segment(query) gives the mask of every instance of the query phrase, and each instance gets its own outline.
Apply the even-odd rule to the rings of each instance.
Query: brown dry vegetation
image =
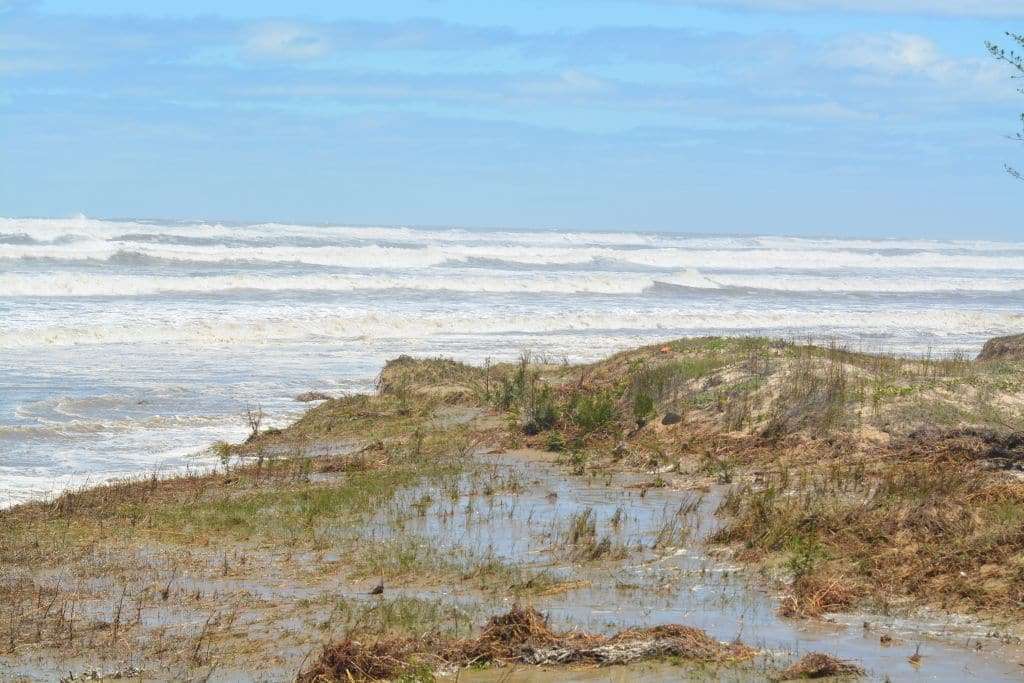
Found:
[[[688,339],[626,352],[593,364],[576,366],[531,363],[530,358],[475,373],[463,368],[457,374],[473,395],[503,416],[503,445],[532,446],[561,452],[565,461],[577,474],[609,467],[629,467],[712,479],[735,486],[720,511],[726,523],[713,540],[736,550],[741,560],[765,562],[790,580],[782,611],[795,615],[815,615],[861,605],[928,604],[958,611],[1019,614],[1024,604],[1024,485],[1013,473],[1024,466],[1024,363],[1004,360],[974,362],[961,355],[942,358],[911,358],[848,351],[839,347],[748,339]],[[399,378],[418,363],[407,360],[384,369],[382,387],[404,385]],[[430,374],[418,367],[416,378]]]
[[[599,665],[628,664],[651,659],[672,658],[687,662],[710,663],[734,663],[752,658],[756,651],[739,644],[722,644],[698,629],[676,625],[628,630],[606,637],[576,631],[557,633],[550,628],[546,618],[534,609],[516,606],[508,613],[491,618],[477,637],[470,639],[452,639],[430,634],[414,638],[362,639],[356,633],[327,646],[316,663],[299,677],[300,683],[330,683],[354,680],[394,680],[436,670],[501,663],[560,665]]]
[[[827,678],[837,678],[841,677],[854,678],[863,676],[864,672],[862,668],[854,664],[823,653],[809,653],[781,673],[778,680],[784,681]]]

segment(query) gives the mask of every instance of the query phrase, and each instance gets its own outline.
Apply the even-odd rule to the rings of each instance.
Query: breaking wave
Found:
[[[911,333],[938,338],[976,334],[995,336],[1009,333],[1024,326],[1024,313],[965,311],[811,311],[739,309],[680,310],[665,308],[651,311],[551,311],[543,313],[444,313],[397,315],[386,312],[305,312],[287,318],[260,315],[257,311],[230,319],[180,318],[133,322],[115,326],[99,324],[61,324],[25,330],[0,331],[0,348],[9,348],[87,344],[184,343],[195,345],[308,341],[341,339],[419,339],[440,336],[618,332],[662,332],[667,335],[699,334],[712,329],[717,333],[780,330],[812,335],[814,330],[851,330],[864,334]]]
[[[734,290],[799,293],[923,293],[988,292],[1001,293],[1024,292],[1024,277],[979,278],[963,277],[888,277],[871,274],[830,277],[783,274],[705,274],[693,269],[675,273],[581,272],[519,271],[501,274],[481,274],[476,271],[458,271],[406,274],[319,274],[278,276],[261,274],[201,275],[184,276],[134,275],[97,272],[18,273],[0,274],[0,293],[9,298],[38,297],[132,297],[177,294],[209,294],[251,291],[284,292],[349,292],[397,290],[494,294],[584,294],[639,295],[657,288],[677,288],[685,290]]]
[[[273,419],[287,420],[301,408],[291,397],[313,387],[370,387],[382,361],[401,353],[453,356],[465,360],[512,359],[524,348],[585,361],[629,346],[688,335],[745,334],[840,340],[922,353],[978,348],[985,338],[1024,330],[1024,243],[687,235],[617,232],[556,232],[216,223],[199,221],[101,220],[79,216],[68,219],[0,219],[0,505],[82,482],[161,467],[178,468],[197,462],[189,457],[218,439],[238,440],[246,436],[239,412],[243,401],[264,401]]]

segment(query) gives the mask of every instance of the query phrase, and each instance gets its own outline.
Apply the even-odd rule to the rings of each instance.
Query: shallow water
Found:
[[[527,452],[481,455],[479,467],[402,491],[360,530],[383,540],[401,534],[431,547],[481,559],[499,558],[572,582],[566,592],[521,598],[550,616],[553,627],[609,634],[627,627],[677,623],[703,628],[721,641],[740,640],[763,651],[753,663],[717,669],[666,666],[661,664],[581,670],[521,668],[462,673],[458,680],[488,682],[727,680],[759,682],[809,651],[825,652],[864,665],[873,681],[1020,681],[1024,649],[986,636],[991,627],[967,620],[930,615],[835,615],[835,623],[783,619],[777,615],[778,597],[746,569],[708,553],[703,540],[717,523],[714,513],[724,489],[714,487],[706,492],[637,486],[651,483],[650,476],[628,473],[574,477],[549,454]],[[378,604],[367,592],[377,581],[371,577],[355,584],[345,579],[346,559],[331,550],[330,532],[351,536],[352,529],[325,530],[323,549],[307,550],[279,546],[234,548],[228,573],[226,548],[144,549],[131,563],[141,571],[136,586],[174,586],[171,601],[152,597],[139,612],[139,624],[146,629],[166,628],[174,641],[190,643],[210,614],[231,608],[232,633],[258,640],[260,659],[216,668],[209,681],[290,680],[328,638],[343,635],[345,622],[331,623],[337,602]],[[447,606],[458,606],[464,623],[481,624],[489,615],[507,611],[517,600],[499,586],[496,592],[480,592],[457,581],[434,585],[388,585],[385,598],[414,597]],[[122,578],[103,569],[117,555],[95,555],[96,568],[78,579],[60,568],[45,573],[49,581],[93,597],[78,604],[77,613],[109,622]],[[0,681],[20,673],[34,680],[54,680],[56,672],[123,669],[125,661],[97,660],[86,654],[66,662],[22,648],[16,661],[0,661]],[[572,516],[588,509],[595,513],[597,533],[631,549],[625,558],[585,562],[574,558],[565,536]],[[652,546],[668,521],[690,532],[656,551]],[[182,676],[146,669],[144,680],[180,680]],[[184,572],[168,564],[170,556],[183,561]],[[919,667],[907,661],[917,651],[923,659]],[[146,668],[145,658],[134,656],[129,663]],[[882,633],[894,638],[890,646],[879,643]]]
[[[368,390],[384,361],[400,354],[445,355],[476,362],[512,359],[525,349],[573,360],[591,360],[623,348],[686,335],[749,334],[843,340],[864,349],[943,353],[960,348],[975,353],[986,338],[1024,328],[1024,243],[962,241],[826,239],[621,233],[521,232],[95,220],[79,219],[0,219],[0,506],[125,474],[181,469],[197,462],[192,456],[218,439],[235,440],[245,436],[244,407],[261,403],[273,425],[287,422],[306,408],[291,398],[307,390],[341,393]]]
[[[650,482],[652,477],[625,473],[611,476],[567,476],[566,468],[529,453],[485,457],[485,471],[463,480],[459,500],[446,499],[443,492],[426,485],[402,494],[396,504],[381,512],[371,524],[383,538],[394,533],[399,517],[401,532],[418,535],[443,548],[467,548],[477,555],[498,557],[553,573],[565,579],[589,581],[589,585],[556,595],[531,599],[531,603],[549,615],[557,627],[609,633],[628,627],[674,622],[701,628],[723,641],[739,639],[766,652],[767,661],[786,662],[806,652],[823,652],[859,662],[874,680],[913,681],[1019,681],[1024,673],[1024,649],[986,636],[993,628],[970,620],[941,616],[835,615],[835,623],[786,619],[778,616],[778,596],[740,567],[708,554],[703,540],[717,523],[714,513],[724,489],[714,488],[706,493],[659,488],[623,488]],[[635,549],[625,561],[573,562],[564,535],[571,516],[587,508],[596,514],[598,535],[606,535]],[[666,520],[680,519],[691,531],[682,547],[655,552],[650,549]],[[434,501],[425,514],[408,516],[409,507],[428,493]],[[625,680],[613,671],[564,680]],[[694,511],[677,518],[680,507],[698,501]],[[625,516],[617,530],[610,523],[620,508]],[[484,605],[488,611],[507,609],[510,597],[498,605]],[[923,662],[917,667],[907,659],[918,651]],[[502,491],[511,481],[521,486],[517,493]],[[466,599],[453,586],[448,599]],[[750,680],[762,680],[764,669],[750,673]],[[882,633],[894,638],[891,645],[880,644]],[[535,673],[524,673],[520,680],[534,680]],[[498,491],[487,496],[488,484]]]

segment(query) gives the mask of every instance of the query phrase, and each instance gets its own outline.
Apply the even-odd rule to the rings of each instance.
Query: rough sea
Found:
[[[0,219],[0,506],[54,494],[66,488],[123,476],[206,467],[214,461],[205,451],[215,440],[244,438],[246,405],[261,405],[271,425],[285,424],[306,408],[293,397],[310,389],[339,394],[368,390],[385,360],[399,355],[446,356],[476,362],[510,360],[526,350],[556,360],[591,360],[624,348],[688,335],[761,335],[825,342],[836,340],[862,350],[939,355],[977,352],[987,337],[1024,331],[1024,242],[883,240],[615,232],[502,231],[77,219]]]

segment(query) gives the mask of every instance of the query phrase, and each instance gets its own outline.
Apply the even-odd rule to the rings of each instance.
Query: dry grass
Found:
[[[896,598],[961,610],[995,609],[1019,612],[1024,606],[1024,488],[992,468],[1024,468],[1024,399],[1024,364],[1011,362],[974,363],[959,353],[947,357],[901,358],[892,354],[855,352],[838,346],[751,339],[707,338],[675,341],[625,352],[587,366],[553,366],[535,363],[526,355],[518,364],[485,369],[491,390],[483,395],[506,417],[505,443],[557,449],[575,474],[598,471],[603,467],[632,467],[650,471],[687,470],[725,482],[741,482],[721,510],[728,520],[714,540],[738,546],[741,558],[782,564],[792,578],[783,611],[799,616],[851,608],[866,601],[885,604]],[[602,556],[611,548],[589,520],[580,519],[568,542],[579,560]],[[412,360],[400,366],[413,378],[472,375],[465,367],[431,364],[419,371]],[[667,411],[685,416],[677,426],[660,424]]]
[[[599,535],[597,527],[597,519],[592,509],[586,508],[570,518],[564,540],[571,557],[576,561],[585,562],[602,560],[623,559],[629,555],[629,550],[624,544],[613,538],[611,534]]]
[[[394,397],[401,402],[411,401],[414,397],[426,397],[450,403],[479,402],[490,390],[492,381],[490,368],[480,368],[446,358],[415,359],[409,356],[402,356],[388,362],[378,376],[377,387],[380,396]]]
[[[418,638],[379,639],[363,642],[354,634],[326,647],[317,662],[298,677],[301,683],[320,683],[355,680],[390,680],[439,669],[502,663],[565,665],[581,664],[598,665],[626,664],[649,659],[669,658],[700,663],[736,662],[751,658],[756,652],[740,644],[722,644],[698,629],[675,625],[626,630],[607,638],[578,631],[560,633],[553,630],[544,616],[532,609],[517,606],[507,613],[491,618],[477,638],[458,640],[428,634]]]
[[[294,423],[283,430],[265,430],[250,438],[244,444],[230,448],[231,453],[252,457],[263,455],[289,456],[297,449],[301,451],[311,444],[343,445],[357,442],[364,443],[391,438],[403,437],[423,427],[431,418],[440,402],[437,398],[418,394],[392,394],[364,395],[360,394],[327,400],[311,408]]]
[[[912,598],[915,602],[960,611],[993,610],[1018,614],[1024,607],[1024,482],[1012,480],[979,464],[977,454],[934,443],[917,451],[898,451],[871,465],[836,466],[813,472],[781,473],[756,486],[745,484],[735,489],[722,505],[728,521],[713,540],[742,546],[742,556],[752,559],[783,558],[794,579],[783,610],[793,615],[812,615],[849,608],[867,597],[883,602],[896,598]]]
[[[839,612],[850,609],[866,592],[864,587],[855,583],[845,576],[823,576],[807,574],[795,577],[790,592],[781,599],[780,612],[783,616],[794,617],[819,617],[827,613]]]
[[[781,673],[778,679],[783,681],[828,678],[851,677],[860,677],[864,675],[864,670],[855,664],[821,653],[809,653]]]

